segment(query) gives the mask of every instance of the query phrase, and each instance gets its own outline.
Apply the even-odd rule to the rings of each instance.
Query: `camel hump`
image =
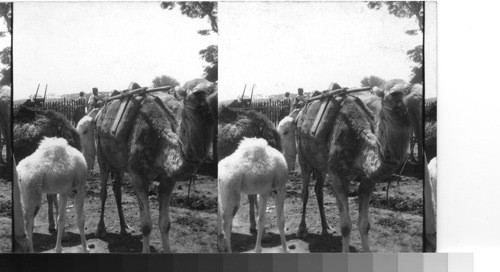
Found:
[[[38,149],[41,150],[50,150],[65,149],[65,148],[69,147],[69,145],[66,139],[62,138],[54,137],[44,137],[41,141]]]
[[[242,141],[240,142],[239,149],[243,151],[251,150],[256,149],[265,149],[269,147],[268,143],[265,139],[261,138],[249,138],[243,137]]]
[[[129,85],[128,89],[129,91],[132,90],[141,88],[141,87],[138,83],[134,82],[131,82]]]

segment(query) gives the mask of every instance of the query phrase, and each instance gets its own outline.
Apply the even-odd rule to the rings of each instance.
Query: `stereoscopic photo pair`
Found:
[[[0,122],[2,141],[0,205],[1,252],[130,253],[166,252],[181,253],[247,252],[279,253],[340,252],[434,252],[436,248],[436,83],[434,49],[436,3],[412,2],[230,2],[24,3],[1,3],[1,73]]]

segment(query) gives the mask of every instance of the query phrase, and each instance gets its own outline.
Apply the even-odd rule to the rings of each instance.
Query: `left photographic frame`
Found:
[[[12,252],[12,238],[13,234],[12,221],[12,185],[13,178],[12,167],[11,128],[12,67],[12,3],[0,3],[0,98],[0,196],[0,253],[8,253]],[[14,208],[20,208],[19,203],[15,203]],[[18,193],[17,189],[14,193]]]
[[[18,250],[37,253],[138,253],[142,252],[205,253],[216,252],[217,168],[214,157],[215,112],[217,105],[217,2],[166,2],[162,3],[130,2],[86,2],[20,2],[14,4],[15,34],[13,38],[13,58],[16,69],[13,80],[16,87],[13,93],[13,150],[25,216],[19,217],[25,221],[28,246]],[[184,9],[192,9],[192,13],[184,14]],[[199,13],[214,13],[210,17]]]

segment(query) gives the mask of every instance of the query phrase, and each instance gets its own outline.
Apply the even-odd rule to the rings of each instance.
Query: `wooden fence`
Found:
[[[263,114],[267,116],[272,123],[276,126],[283,118],[289,114],[290,110],[290,104],[286,103],[283,103],[283,101],[277,100],[272,100],[270,99],[265,101],[259,101],[253,102],[246,106],[240,106],[235,108],[244,109],[252,109]]]
[[[33,107],[32,108],[43,110],[52,110],[60,113],[64,115],[71,123],[76,128],[77,123],[85,114],[86,109],[84,104],[80,102],[72,100],[70,101],[62,100],[64,101],[51,101],[40,104]],[[14,105],[14,109],[18,108],[22,105],[18,104],[19,105]]]

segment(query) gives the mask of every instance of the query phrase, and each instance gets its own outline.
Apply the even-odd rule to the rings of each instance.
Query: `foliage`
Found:
[[[157,88],[158,87],[169,86],[173,87],[178,86],[180,85],[178,81],[174,78],[170,76],[164,75],[160,76],[156,76],[152,81],[153,87]]]
[[[182,14],[187,16],[191,18],[203,18],[208,17],[211,26],[211,31],[218,33],[218,24],[217,11],[218,7],[217,2],[162,2],[160,6],[164,9],[172,10],[176,6],[178,6]],[[209,35],[210,30],[201,30],[197,32],[201,35]]]
[[[382,86],[385,82],[385,80],[379,77],[372,75],[368,77],[364,77],[361,81],[362,88],[363,87],[378,87]]]
[[[417,35],[419,31],[422,33],[424,32],[424,2],[412,1],[387,1],[385,2],[369,2],[367,6],[371,9],[380,10],[382,7],[386,7],[390,14],[395,16],[399,18],[410,18],[415,17],[418,23],[419,29],[411,29],[404,32],[408,35]],[[422,45],[418,45],[413,49],[407,51],[407,55],[412,61],[416,63],[416,66],[412,67],[411,83],[421,83],[423,80],[423,49]]]
[[[436,121],[437,119],[437,101],[433,101],[435,102],[426,103],[425,108],[424,116],[426,121]]]
[[[206,66],[204,66],[204,77],[208,80],[214,82],[218,80],[218,46],[216,45],[211,45],[206,48],[207,49],[200,50],[200,54],[202,59],[210,64]]]
[[[11,57],[11,47],[7,47],[0,51],[0,60],[3,65],[5,65],[5,68],[2,68],[0,72],[1,79],[0,80],[0,85],[10,85],[12,80]],[[12,3],[0,3],[0,16],[4,21],[6,25],[10,35],[12,35]],[[6,33],[4,32],[0,32],[0,37],[5,37]]]
[[[178,6],[182,14],[187,16],[190,18],[203,18],[207,17],[210,23],[211,29],[207,29],[199,30],[197,33],[204,36],[209,35],[213,32],[218,34],[218,6],[217,2],[162,2],[160,6],[164,9],[171,10]],[[200,57],[210,65],[204,66],[204,73],[203,77],[208,80],[214,82],[218,80],[218,45],[209,45],[208,47],[199,51]]]

